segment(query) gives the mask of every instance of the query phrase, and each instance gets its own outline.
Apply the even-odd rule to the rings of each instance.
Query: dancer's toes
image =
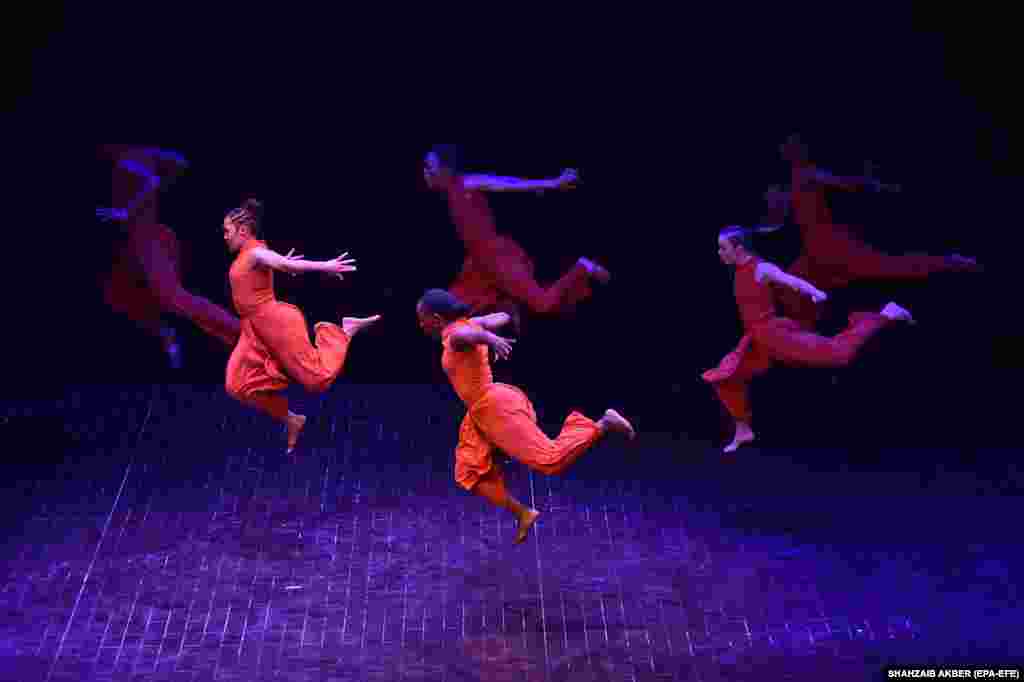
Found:
[[[342,319],[342,329],[350,338],[367,326],[369,326],[378,321],[381,317],[379,314],[368,318],[357,318],[347,317]]]
[[[738,448],[755,440],[755,434],[749,424],[744,421],[738,421],[736,425],[733,441],[723,448],[723,453],[728,454],[735,452]]]
[[[975,258],[967,257],[957,253],[949,255],[948,260],[958,269],[973,272],[980,272],[984,270],[983,266],[979,265]]]
[[[614,431],[621,433],[631,440],[635,437],[636,434],[632,424],[616,411],[612,409],[608,409],[601,420],[608,429]]]
[[[602,266],[587,258],[581,258],[579,261],[587,270],[591,278],[602,284],[607,284],[610,280],[611,276],[609,271]]]
[[[287,454],[291,454],[294,450],[301,433],[307,420],[306,416],[300,415],[289,415],[287,423],[288,443],[287,450]]]
[[[749,433],[741,436],[737,435],[732,442],[723,448],[723,453],[728,454],[735,452],[742,446],[753,441],[755,438],[753,433]]]
[[[881,311],[881,315],[895,321],[904,321],[910,324],[916,324],[916,322],[909,311],[901,306],[893,302],[889,302]]]
[[[526,539],[530,530],[540,515],[540,512],[534,509],[528,509],[525,514],[518,519],[517,532],[515,537],[514,544],[522,544]]]

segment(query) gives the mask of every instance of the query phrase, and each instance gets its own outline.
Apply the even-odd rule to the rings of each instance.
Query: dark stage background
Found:
[[[836,220],[863,225],[865,240],[890,251],[957,251],[979,257],[989,268],[983,276],[937,276],[925,284],[862,286],[835,296],[837,303],[875,307],[891,299],[911,307],[920,325],[887,333],[856,366],[840,372],[777,370],[754,386],[759,432],[765,446],[868,445],[856,458],[892,445],[1014,446],[1007,434],[1020,375],[1015,193],[1019,184],[1011,99],[995,82],[1009,69],[1000,39],[975,44],[978,23],[906,11],[874,23],[873,33],[828,33],[808,26],[801,43],[774,36],[757,43],[705,34],[698,44],[611,50],[573,57],[569,74],[553,67],[521,98],[522,74],[493,102],[502,77],[475,80],[476,64],[435,70],[413,58],[418,48],[408,44],[407,96],[390,60],[367,61],[306,63],[280,41],[266,54],[248,50],[253,70],[232,74],[238,50],[198,51],[181,35],[176,50],[138,52],[148,41],[96,16],[40,18],[25,30],[36,39],[9,111],[19,196],[8,217],[16,224],[13,293],[28,325],[12,327],[7,340],[16,347],[4,389],[12,395],[46,394],[75,383],[221,383],[227,352],[182,321],[187,366],[180,373],[167,371],[157,343],[102,307],[99,283],[109,258],[109,229],[91,218],[109,193],[109,168],[93,158],[93,139],[143,138],[183,151],[193,167],[163,198],[162,212],[189,252],[188,289],[227,305],[227,256],[219,232],[222,215],[248,193],[266,201],[266,231],[271,247],[320,259],[351,251],[361,270],[342,283],[315,276],[277,278],[278,295],[301,306],[311,323],[344,315],[384,314],[380,327],[354,342],[343,383],[443,383],[436,344],[419,335],[413,305],[423,289],[450,283],[463,256],[443,200],[419,185],[419,162],[431,139],[466,139],[469,166],[510,175],[551,176],[564,167],[580,168],[584,185],[573,194],[495,196],[497,223],[533,253],[542,279],[552,279],[583,255],[600,260],[614,278],[569,320],[534,321],[497,377],[526,387],[548,422],[577,405],[592,413],[612,404],[634,418],[640,430],[667,431],[713,442],[726,434],[719,406],[699,375],[733,347],[741,334],[727,270],[717,262],[714,243],[719,226],[758,220],[766,186],[789,181],[776,145],[794,129],[805,133],[824,167],[855,174],[867,158],[880,163],[882,179],[903,184],[903,194],[835,196]],[[444,96],[416,101],[424,86],[416,68],[448,92],[466,70],[464,96],[482,95],[473,106]],[[762,252],[785,266],[798,250],[797,236],[791,232],[762,240]],[[224,134],[171,113],[179,105],[234,124]],[[513,121],[510,111],[533,106],[534,112]]]
[[[735,660],[719,666],[727,613],[766,631],[817,616],[885,624],[871,640],[809,657],[756,653],[763,665],[879,668],[884,653],[904,663],[1017,651],[1020,551],[1004,527],[1020,516],[1020,109],[1016,24],[992,12],[942,14],[923,5],[825,5],[815,15],[727,6],[724,18],[700,15],[691,4],[663,12],[614,4],[559,21],[551,7],[479,6],[457,18],[416,14],[445,8],[387,5],[383,23],[365,18],[370,6],[236,11],[212,5],[191,16],[180,7],[140,4],[133,16],[93,5],[33,7],[34,15],[8,24],[0,441],[5,475],[0,572],[0,679],[32,680],[23,670],[247,674],[254,659],[270,675],[374,664],[441,663],[440,676],[460,676],[467,614],[519,605],[532,665],[548,664],[549,633],[586,636],[601,621],[618,572],[620,621],[588,657],[603,667],[642,638],[634,625],[653,614],[648,595],[673,605],[658,665],[706,663],[712,673],[675,679],[743,679]],[[614,279],[568,319],[532,320],[496,378],[524,387],[551,435],[571,407],[596,416],[608,405],[634,420],[635,447],[610,438],[563,478],[510,466],[510,489],[550,511],[526,547],[506,545],[511,522],[455,486],[450,469],[461,410],[440,368],[438,344],[420,333],[413,305],[425,288],[449,285],[464,256],[442,198],[420,186],[420,160],[432,141],[464,139],[470,168],[510,175],[552,176],[572,166],[584,180],[577,192],[492,198],[499,228],[521,241],[549,282],[584,255],[606,264]],[[139,140],[181,150],[193,167],[161,200],[184,249],[188,290],[229,306],[222,219],[246,194],[267,203],[265,230],[271,247],[324,260],[349,250],[360,270],[346,279],[276,277],[278,297],[299,304],[310,322],[382,313],[382,323],[354,340],[344,374],[325,398],[289,390],[311,419],[295,460],[277,426],[222,393],[227,351],[181,320],[186,369],[170,371],[156,341],[103,306],[101,283],[111,261],[113,231],[92,216],[109,202],[110,168],[94,157],[96,141]],[[776,147],[798,130],[835,173],[858,173],[867,158],[905,191],[884,195],[833,195],[836,221],[859,225],[864,240],[888,251],[954,252],[979,257],[984,275],[938,276],[920,284],[881,283],[835,292],[829,334],[843,326],[846,308],[909,306],[920,323],[886,332],[843,371],[776,369],[753,384],[757,445],[720,459],[717,449],[732,434],[711,389],[699,379],[741,336],[729,271],[717,261],[715,235],[723,224],[755,222],[768,185],[789,183]],[[276,593],[262,632],[240,647],[266,582],[308,578],[305,616]],[[421,586],[419,644],[382,641],[403,586]],[[331,600],[312,652],[289,618],[309,616],[314,598]],[[800,248],[794,231],[763,238],[757,246],[777,264],[788,265]],[[551,593],[600,606],[600,615],[543,617]],[[326,621],[362,609],[363,629],[338,632]],[[437,590],[462,598],[462,633]]]

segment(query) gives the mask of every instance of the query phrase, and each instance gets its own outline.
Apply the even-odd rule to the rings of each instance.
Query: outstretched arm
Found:
[[[511,321],[511,316],[507,313],[499,312],[488,315],[471,318],[470,321],[485,328],[486,330],[491,331],[497,330],[507,324]]]
[[[804,181],[847,191],[869,190],[874,191],[899,191],[899,187],[895,185],[887,185],[870,176],[838,176],[821,169],[806,169],[803,176]]]
[[[572,170],[565,170],[558,178],[538,180],[532,180],[513,177],[478,174],[471,174],[463,177],[463,184],[468,189],[494,192],[517,191],[521,192],[569,189],[573,188],[578,179],[578,174]]]
[[[784,272],[774,264],[762,262],[758,265],[755,274],[757,281],[768,281],[808,296],[816,303],[821,302],[827,299],[827,294],[808,282],[800,278]]]
[[[485,345],[494,352],[498,359],[507,359],[511,352],[511,346],[516,340],[498,336],[487,329],[469,325],[462,325],[449,336],[449,341],[456,350],[465,350],[480,345]]]
[[[255,248],[252,253],[253,260],[259,265],[294,275],[309,272],[319,272],[337,275],[340,279],[344,279],[343,273],[356,271],[355,259],[346,259],[347,252],[334,259],[327,261],[314,261],[306,260],[300,255],[294,255],[294,249],[286,255],[282,255],[272,250],[265,248]]]

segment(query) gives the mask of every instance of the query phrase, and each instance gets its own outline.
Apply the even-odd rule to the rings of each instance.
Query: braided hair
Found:
[[[263,204],[258,200],[254,198],[249,198],[244,201],[241,206],[230,211],[226,217],[233,222],[247,228],[253,237],[259,237],[262,232]]]

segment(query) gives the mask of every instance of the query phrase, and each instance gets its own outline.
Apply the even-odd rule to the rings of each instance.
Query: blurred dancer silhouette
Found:
[[[183,266],[181,248],[175,233],[160,221],[159,210],[160,193],[174,182],[188,167],[187,161],[178,153],[158,148],[127,145],[101,145],[99,149],[102,156],[113,163],[113,207],[97,209],[97,217],[121,226],[115,258],[104,286],[105,301],[115,311],[125,315],[150,334],[160,339],[172,367],[180,368],[184,360],[174,327],[164,318],[168,314],[187,319],[231,349],[239,337],[239,320],[227,310],[186,290],[182,283]]]
[[[788,211],[801,232],[802,246],[800,255],[787,270],[789,274],[807,281],[817,287],[831,290],[844,288],[857,281],[874,280],[921,280],[935,273],[957,271],[981,271],[974,259],[955,254],[944,256],[920,255],[891,255],[876,250],[855,237],[848,226],[835,223],[827,201],[827,191],[834,189],[843,190],[900,191],[900,186],[883,184],[873,177],[873,166],[866,164],[865,175],[840,177],[821,169],[811,161],[809,149],[798,135],[791,135],[780,147],[781,156],[791,166],[791,186],[788,196],[774,187],[766,195],[770,214],[784,219]],[[821,308],[794,290],[780,292],[780,302],[787,316],[797,321],[806,329],[812,329],[820,318]]]
[[[451,292],[470,306],[474,315],[500,311],[510,313],[514,330],[520,331],[523,308],[536,315],[559,315],[572,309],[575,305],[591,296],[591,280],[606,284],[611,277],[606,269],[587,258],[580,258],[572,268],[550,286],[541,286],[536,280],[534,262],[521,246],[512,239],[497,232],[494,216],[486,196],[487,192],[527,192],[562,191],[574,188],[579,178],[574,170],[565,170],[558,178],[538,180],[479,174],[467,174],[462,171],[458,145],[436,145],[424,158],[424,177],[429,188],[446,194],[452,220],[465,247],[466,254],[462,269],[450,287]]]

